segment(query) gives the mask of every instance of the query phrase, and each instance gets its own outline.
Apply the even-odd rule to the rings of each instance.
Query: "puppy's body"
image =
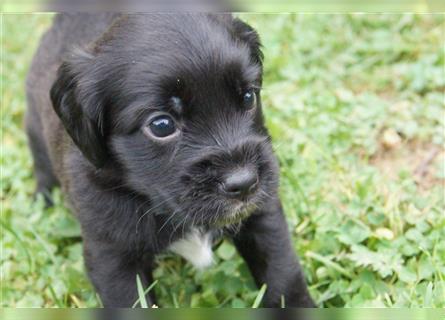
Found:
[[[60,183],[82,228],[86,266],[91,279],[106,307],[132,306],[137,297],[135,277],[139,274],[146,285],[152,281],[151,272],[156,254],[169,250],[179,253],[200,268],[212,262],[210,246],[215,234],[232,237],[237,248],[248,264],[258,285],[267,284],[268,288],[264,302],[265,306],[279,306],[283,295],[287,306],[313,306],[299,265],[292,248],[277,192],[277,166],[262,119],[260,95],[262,61],[258,38],[253,29],[228,15],[149,15],[77,14],[57,16],[52,27],[43,38],[29,73],[27,88],[29,106],[26,121],[30,144],[34,158],[38,192],[43,193],[49,201],[50,189]]]

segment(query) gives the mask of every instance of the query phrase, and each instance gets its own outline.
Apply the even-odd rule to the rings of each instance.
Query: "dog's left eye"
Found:
[[[243,100],[245,107],[250,109],[251,108],[255,107],[256,103],[256,94],[254,90],[252,89],[244,93]]]
[[[160,138],[164,138],[173,134],[176,132],[176,127],[175,122],[170,116],[166,115],[160,115],[152,120],[149,124],[149,128],[152,134],[156,137]]]

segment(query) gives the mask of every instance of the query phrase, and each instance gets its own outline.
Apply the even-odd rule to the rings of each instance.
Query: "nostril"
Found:
[[[244,189],[243,190],[242,186],[229,184],[224,184],[225,188],[225,191],[231,194],[232,194],[236,195],[242,193]]]
[[[257,179],[254,180],[244,181],[240,183],[225,183],[225,190],[230,193],[240,193],[247,192],[253,190],[257,183]]]
[[[243,168],[233,172],[225,178],[222,184],[222,188],[227,195],[234,197],[240,197],[245,196],[255,191],[258,185],[258,176],[255,170],[248,168]]]

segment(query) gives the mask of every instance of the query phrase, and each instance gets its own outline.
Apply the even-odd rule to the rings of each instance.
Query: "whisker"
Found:
[[[170,222],[175,215],[180,211],[176,209],[178,209],[179,208],[175,209],[171,216],[167,219],[158,231],[158,235],[168,223],[169,222]]]
[[[138,232],[138,227],[143,218],[149,214],[149,213],[158,208],[169,201],[170,201],[174,198],[173,197],[169,197],[171,198],[166,199],[156,206],[151,208],[144,213],[138,220],[136,224],[136,235]]]
[[[180,226],[181,226],[185,219],[187,219],[188,215],[187,214],[183,217],[185,218],[180,221],[182,222],[180,222],[175,226],[173,231],[171,233],[169,239],[169,243],[170,243],[173,236],[176,232]]]
[[[186,218],[184,220],[182,230],[182,237],[184,237],[184,229],[186,224],[187,218],[188,220],[189,215],[185,215]]]

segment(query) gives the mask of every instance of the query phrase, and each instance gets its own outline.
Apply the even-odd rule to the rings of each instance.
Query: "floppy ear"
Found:
[[[246,43],[249,47],[251,52],[251,56],[252,60],[262,66],[264,57],[260,47],[262,47],[259,35],[258,34],[255,29],[254,29],[249,25],[238,18],[234,18],[233,21],[233,26],[235,35],[242,41]]]
[[[97,82],[92,79],[88,79],[88,71],[91,72],[90,65],[93,57],[86,53],[72,55],[70,61],[63,62],[58,71],[57,78],[52,87],[50,93],[53,107],[71,138],[86,158],[97,168],[103,167],[107,159],[107,151],[102,124],[103,122],[103,106],[98,94]]]

